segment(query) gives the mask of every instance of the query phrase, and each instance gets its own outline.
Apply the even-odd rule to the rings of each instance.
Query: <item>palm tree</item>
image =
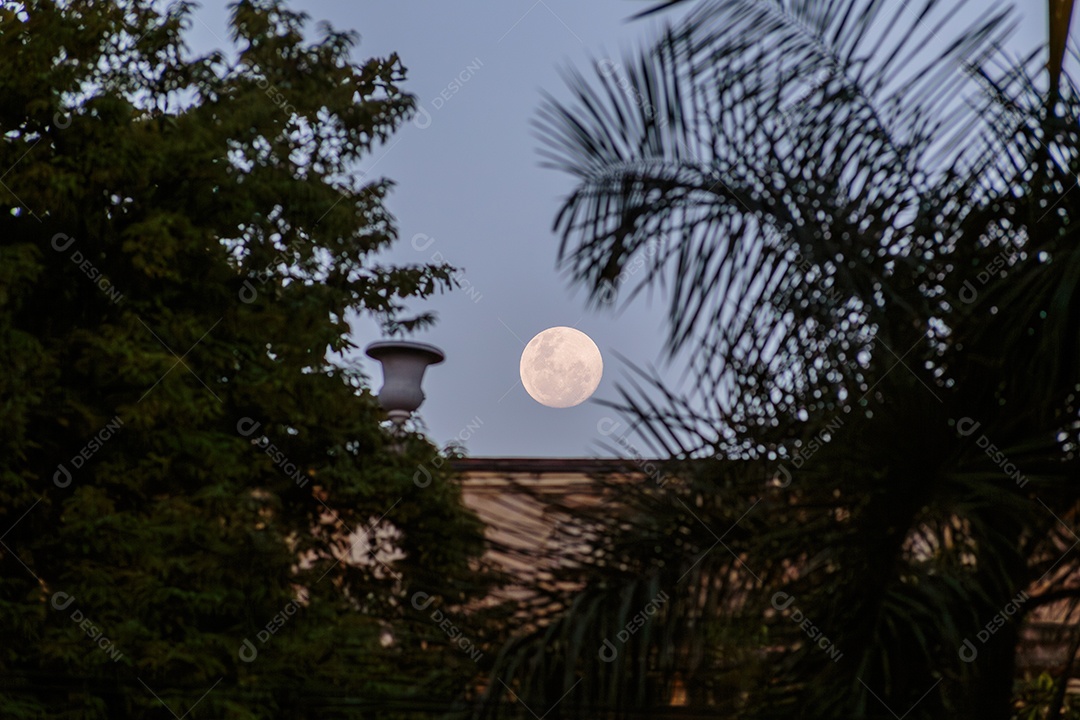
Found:
[[[1049,52],[1048,68],[1050,88],[1050,93],[1057,93],[1066,50],[1070,24],[1075,0],[1048,0],[1049,38],[1048,48]]]
[[[957,30],[966,2],[855,0],[701,0],[637,56],[597,62],[595,79],[569,72],[570,102],[547,99],[538,122],[548,162],[577,182],[557,218],[561,265],[601,303],[613,299],[621,270],[647,247],[646,272],[627,297],[658,286],[669,302],[669,351],[689,365],[695,391],[675,394],[650,372],[632,366],[616,403],[644,445],[674,460],[669,483],[614,488],[622,502],[581,518],[591,547],[546,595],[557,615],[506,644],[492,671],[487,712],[499,713],[517,698],[554,716],[630,715],[685,695],[691,705],[742,716],[835,718],[1010,717],[1020,616],[1051,600],[1076,604],[1079,561],[1076,535],[1080,370],[1080,252],[1074,219],[1080,211],[1080,98],[1061,61],[1064,38],[1059,17],[1048,64],[1039,51],[1015,61],[1003,49],[1014,25],[1011,10],[995,6]]]

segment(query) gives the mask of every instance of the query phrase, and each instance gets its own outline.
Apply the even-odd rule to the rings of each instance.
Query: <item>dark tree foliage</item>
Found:
[[[1080,192],[1080,95],[1067,72],[1047,84],[1045,48],[1017,61],[1001,50],[1013,26],[1009,10],[975,3],[794,0],[700,0],[636,56],[598,60],[594,79],[570,72],[570,101],[548,100],[538,123],[548,161],[576,181],[556,221],[563,266],[601,302],[617,297],[627,264],[645,260],[631,294],[657,288],[670,303],[670,350],[690,363],[693,391],[676,393],[645,369],[631,368],[620,390],[624,424],[609,444],[679,460],[660,474],[613,485],[601,513],[564,508],[579,518],[583,551],[548,595],[555,617],[503,647],[487,709],[522,713],[516,699],[559,718],[658,713],[675,698],[711,716],[817,718],[1011,718],[1017,642],[1023,617],[1044,604],[1080,599],[1077,523],[1080,366]]]
[[[232,49],[195,58],[181,36],[194,21],[191,3],[37,1],[0,3],[0,530],[0,716],[7,718],[306,718],[405,717],[405,711],[457,693],[476,665],[408,599],[421,590],[453,606],[482,591],[472,566],[482,547],[481,529],[442,470],[423,490],[413,481],[418,465],[432,463],[436,449],[414,434],[400,453],[391,448],[366,377],[329,359],[354,347],[347,318],[354,313],[376,313],[411,329],[433,318],[401,318],[403,301],[449,289],[452,269],[444,265],[380,266],[372,257],[395,240],[395,224],[382,203],[391,183],[357,178],[354,163],[407,119],[414,101],[399,88],[405,72],[397,56],[354,62],[355,35],[320,25],[314,41],[305,17],[273,1],[233,3],[230,21]]]

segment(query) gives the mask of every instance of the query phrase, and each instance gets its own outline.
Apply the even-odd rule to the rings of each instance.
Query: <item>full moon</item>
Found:
[[[575,406],[587,400],[597,388],[602,377],[603,363],[601,354],[595,343],[585,334],[573,328],[560,326],[550,328],[537,334],[525,347],[520,360],[520,373],[522,382],[529,395],[538,402],[548,407],[563,408]]]

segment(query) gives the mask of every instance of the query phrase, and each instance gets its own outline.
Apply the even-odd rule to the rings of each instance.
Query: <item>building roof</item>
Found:
[[[505,457],[472,457],[457,459],[450,461],[451,468],[466,473],[478,472],[526,474],[565,473],[578,473],[582,474],[642,472],[641,466],[648,463],[657,463],[661,461],[652,459],[606,458],[583,457],[573,458]]]

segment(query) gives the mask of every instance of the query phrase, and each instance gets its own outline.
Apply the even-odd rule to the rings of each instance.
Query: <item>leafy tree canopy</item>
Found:
[[[411,435],[402,453],[390,449],[366,378],[327,359],[354,348],[347,319],[354,312],[376,313],[412,328],[433,321],[429,315],[402,320],[402,303],[450,288],[452,267],[436,265],[382,266],[371,259],[397,236],[384,201],[390,182],[357,178],[354,163],[407,119],[414,101],[399,87],[406,74],[397,56],[353,61],[357,36],[321,24],[313,41],[304,16],[270,0],[231,5],[231,51],[192,57],[181,36],[193,21],[191,3],[38,1],[4,4],[0,14],[0,512],[0,621],[5,629],[0,656],[0,715],[6,718],[113,718],[200,717],[359,717],[375,703],[433,692],[475,665],[460,652],[421,651],[451,641],[407,600],[417,590],[459,604],[477,590],[469,566],[481,549],[481,533],[425,441]],[[424,462],[435,480],[421,489],[413,476]]]

